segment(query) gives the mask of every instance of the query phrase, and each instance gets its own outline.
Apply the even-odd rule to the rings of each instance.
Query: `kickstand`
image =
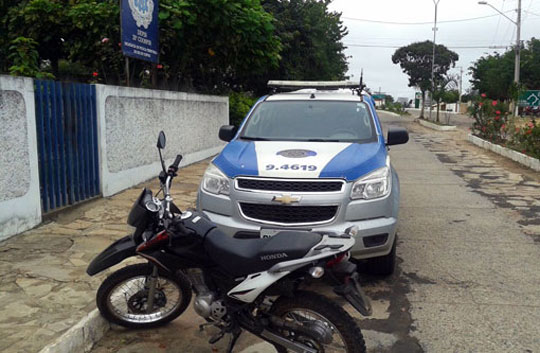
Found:
[[[231,332],[231,339],[229,342],[228,347],[226,353],[233,353],[233,349],[236,343],[242,332],[242,330],[238,328]]]

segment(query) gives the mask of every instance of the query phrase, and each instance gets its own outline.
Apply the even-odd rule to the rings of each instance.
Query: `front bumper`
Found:
[[[351,250],[351,255],[357,259],[364,259],[387,255],[391,250],[395,237],[397,220],[392,217],[386,217],[362,221],[355,221],[310,227],[277,227],[254,223],[237,218],[222,215],[203,210],[204,213],[223,231],[230,236],[234,236],[238,233],[242,233],[247,234],[251,233],[256,234],[260,233],[261,228],[280,229],[288,229],[309,230],[321,232],[343,233],[344,230],[351,226],[356,225],[359,227],[359,231],[355,238],[355,244]],[[364,242],[364,238],[380,235],[388,234],[385,243],[371,247],[367,247]]]
[[[240,210],[238,202],[253,202],[271,204],[273,196],[281,194],[279,192],[271,193],[248,192],[235,189],[232,181],[229,195],[214,195],[199,189],[197,203],[198,209],[203,212],[226,233],[231,236],[259,236],[261,228],[275,230],[284,229],[307,230],[322,232],[343,233],[345,229],[355,225],[359,227],[359,231],[355,238],[356,242],[351,251],[351,255],[357,259],[364,259],[382,256],[389,254],[394,243],[397,224],[399,204],[399,180],[393,169],[392,190],[386,197],[373,200],[350,200],[350,182],[341,193],[321,194],[314,195],[295,193],[302,196],[300,205],[339,205],[336,216],[330,222],[315,225],[305,224],[300,226],[288,225],[274,225],[247,219]]]

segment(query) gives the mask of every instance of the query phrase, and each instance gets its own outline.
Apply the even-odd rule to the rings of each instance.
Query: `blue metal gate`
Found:
[[[35,101],[40,183],[42,206],[43,211],[47,212],[97,196],[100,192],[97,132],[96,99],[95,86],[84,84],[57,82],[53,81],[35,80]]]

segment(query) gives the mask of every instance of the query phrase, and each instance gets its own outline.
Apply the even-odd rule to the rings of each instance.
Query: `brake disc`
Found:
[[[128,308],[130,313],[137,314],[147,314],[146,310],[148,298],[148,290],[140,290],[129,298],[127,302]],[[154,297],[154,304],[153,304],[155,308],[160,308],[165,306],[167,302],[166,296],[162,290],[156,290]]]

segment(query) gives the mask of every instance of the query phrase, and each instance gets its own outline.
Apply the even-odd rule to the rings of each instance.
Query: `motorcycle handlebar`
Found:
[[[178,167],[183,157],[179,154],[180,155],[177,155],[175,160],[171,166],[170,165],[169,170],[173,169],[173,172],[177,172],[178,171]]]

